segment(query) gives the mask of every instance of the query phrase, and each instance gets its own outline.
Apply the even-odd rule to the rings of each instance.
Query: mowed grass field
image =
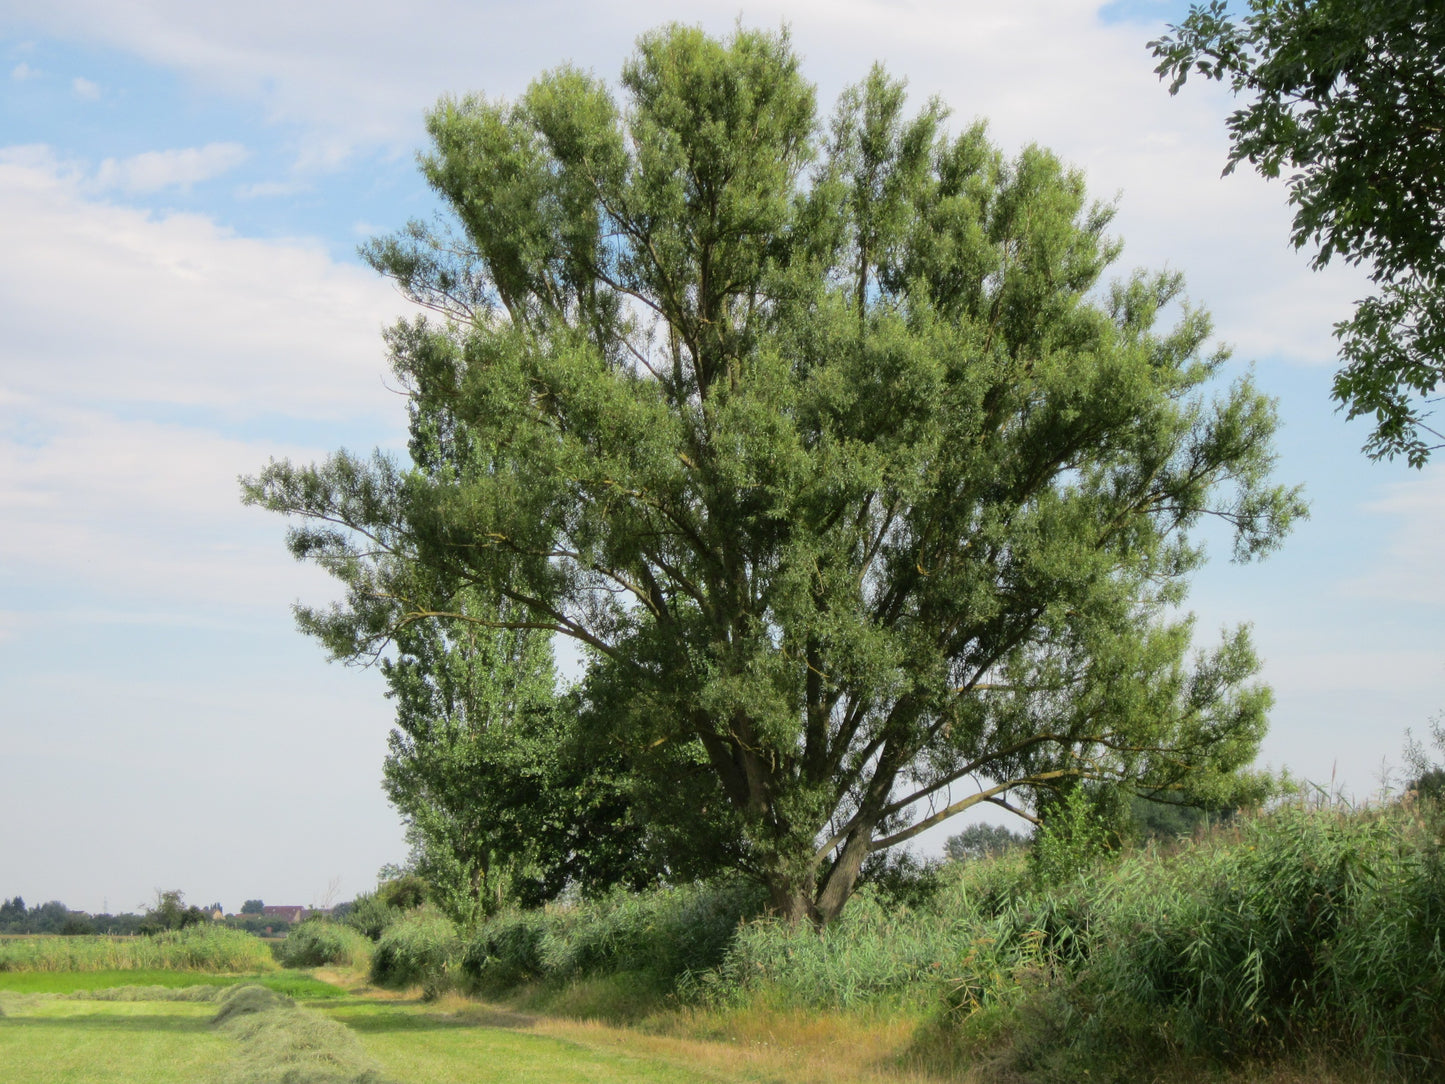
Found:
[[[233,1054],[233,1043],[209,1025],[215,1006],[180,1002],[113,1002],[81,1001],[54,995],[18,995],[4,991],[0,996],[0,1080],[44,1084],[132,1084],[187,1084],[220,1079]]]
[[[193,1084],[249,1078],[235,1071],[236,1043],[210,1023],[216,1006],[205,1003],[79,1000],[61,995],[26,995],[0,991],[0,1080],[44,1084]],[[671,1060],[642,1057],[506,1027],[450,1021],[415,1004],[379,1003],[348,997],[306,1007],[344,1024],[358,1037],[365,1052],[394,1084],[492,1084],[536,1082],[540,1084],[623,1084],[627,1082],[718,1082],[717,1074],[700,1075]],[[314,1079],[340,1084],[347,1076],[318,1076]]]
[[[626,1082],[696,1084],[742,1079],[713,1069],[696,1072],[679,1057],[639,1056],[604,1042],[593,1044],[533,1031],[528,1018],[502,1013],[455,1012],[416,1001],[352,992],[302,973],[278,971],[233,975],[153,969],[0,972],[0,1080],[44,1084],[266,1084],[283,1077],[295,1084],[437,1084],[512,1084],[622,1084]],[[218,1025],[218,1006],[245,990],[269,998],[274,1010]],[[256,1023],[269,1018],[284,1028],[268,1033]]]

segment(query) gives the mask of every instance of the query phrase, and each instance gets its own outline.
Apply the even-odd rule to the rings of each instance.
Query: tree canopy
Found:
[[[246,499],[297,518],[288,545],[346,583],[346,601],[300,617],[340,657],[370,657],[419,621],[570,636],[586,656],[576,717],[626,769],[630,800],[672,856],[739,869],[764,883],[779,914],[826,922],[844,907],[865,860],[982,801],[1027,813],[1046,790],[1083,778],[1152,790],[1218,783],[1255,754],[1269,700],[1244,630],[1192,654],[1191,621],[1176,610],[1203,549],[1190,533],[1207,516],[1229,525],[1240,560],[1269,552],[1303,509],[1298,494],[1270,481],[1274,407],[1247,382],[1207,390],[1225,355],[1209,348],[1208,317],[1184,304],[1178,275],[1141,273],[1104,283],[1121,246],[1107,235],[1112,208],[1089,201],[1082,177],[1036,146],[1006,159],[978,125],[952,137],[937,102],[909,115],[902,85],[876,68],[823,125],[786,35],[739,30],[724,42],[676,25],[644,36],[622,73],[620,102],[599,79],[567,67],[539,77],[519,100],[444,99],[427,120],[433,144],[421,167],[451,216],[369,244],[366,257],[437,318],[400,321],[386,338],[413,417],[412,464],[340,452],[317,466],[275,462],[244,486]]]
[[[1223,82],[1245,103],[1227,119],[1233,145],[1225,173],[1246,159],[1268,178],[1287,172],[1294,217],[1291,239],[1296,247],[1314,243],[1316,268],[1336,257],[1368,265],[1378,293],[1359,302],[1353,318],[1335,326],[1345,364],[1334,380],[1334,396],[1352,417],[1374,415],[1375,425],[1365,448],[1374,457],[1402,455],[1419,468],[1445,437],[1427,423],[1429,403],[1445,379],[1445,8],[1413,0],[1249,0],[1249,15],[1235,21],[1223,0],[1192,6],[1186,20],[1151,46],[1175,94],[1193,73]]]

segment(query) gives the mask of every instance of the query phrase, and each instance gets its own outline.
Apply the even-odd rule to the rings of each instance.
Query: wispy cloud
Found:
[[[1380,518],[1388,537],[1383,561],[1343,586],[1347,594],[1367,599],[1434,607],[1445,606],[1445,568],[1440,561],[1441,541],[1445,536],[1445,463],[1433,463],[1408,480],[1390,485],[1384,497],[1365,506],[1364,511]]]
[[[260,182],[239,186],[234,194],[240,199],[255,199],[280,198],[311,190],[313,186],[306,182],[296,181],[274,182]]]
[[[83,177],[40,147],[0,149],[0,228],[0,326],[6,327],[6,350],[0,368],[0,574],[15,584],[69,583],[136,602],[144,611],[223,604],[283,612],[290,598],[326,594],[314,572],[277,559],[279,523],[239,504],[235,477],[259,470],[271,455],[311,459],[331,449],[309,446],[314,427],[343,425],[361,447],[398,442],[404,420],[397,397],[386,389],[384,349],[377,331],[406,308],[390,287],[367,270],[334,262],[319,245],[240,238],[200,215],[155,215],[96,199]],[[75,298],[85,298],[84,319],[76,319]]]
[[[118,189],[133,194],[148,193],[172,187],[188,189],[193,185],[222,175],[243,163],[249,157],[246,148],[235,142],[213,142],[201,147],[148,152],[122,159],[108,158],[102,162],[96,175],[96,185],[103,189]]]
[[[7,329],[2,384],[12,392],[44,400],[155,404],[203,410],[228,418],[392,419],[401,424],[395,398],[384,389],[386,365],[378,330],[407,308],[390,287],[367,269],[332,261],[322,245],[293,240],[267,241],[238,237],[203,215],[155,214],[98,200],[83,177],[43,148],[0,148],[0,246],[8,257],[0,263],[0,325]],[[76,298],[85,298],[84,319],[76,319]],[[117,181],[135,176],[116,166]]]
[[[10,78],[15,81],[21,82],[37,78],[41,75],[41,72],[27,63],[21,62],[11,69]]]
[[[75,96],[83,100],[98,100],[101,96],[101,87],[96,83],[83,77],[77,76],[72,81],[72,90]]]

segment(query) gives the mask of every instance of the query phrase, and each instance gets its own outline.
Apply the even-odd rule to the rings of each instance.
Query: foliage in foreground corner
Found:
[[[1427,421],[1445,378],[1445,172],[1445,10],[1437,3],[1412,0],[1249,0],[1245,16],[1236,19],[1225,0],[1191,5],[1187,19],[1150,45],[1173,94],[1193,75],[1227,82],[1242,105],[1227,120],[1233,147],[1225,173],[1246,159],[1265,177],[1287,176],[1294,216],[1291,240],[1295,246],[1316,245],[1315,267],[1325,266],[1336,256],[1368,267],[1377,293],[1358,302],[1355,315],[1335,326],[1344,365],[1335,377],[1334,395],[1351,417],[1373,415],[1375,424],[1364,448],[1373,457],[1404,455],[1412,466],[1421,467],[1445,436]]]

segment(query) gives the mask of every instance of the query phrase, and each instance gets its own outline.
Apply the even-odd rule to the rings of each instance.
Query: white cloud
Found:
[[[254,473],[272,456],[312,460],[327,450],[283,445],[279,441],[229,438],[201,428],[116,418],[98,411],[12,397],[0,405],[0,515],[7,527],[0,535],[0,568],[19,583],[68,583],[93,596],[126,598],[131,621],[144,623],[213,622],[218,613],[269,611],[280,614],[298,594],[317,600],[335,593],[319,571],[278,560],[282,521],[240,505],[236,476]]]
[[[307,182],[292,181],[290,182],[260,182],[241,186],[236,189],[235,195],[240,199],[259,199],[284,197],[311,190],[313,186]]]
[[[77,76],[72,81],[72,90],[75,96],[83,100],[98,100],[101,95],[101,87],[96,83],[86,78]]]
[[[1445,463],[1434,462],[1409,480],[1388,486],[1384,497],[1366,504],[1363,511],[1383,519],[1388,536],[1381,561],[1364,575],[1347,582],[1343,587],[1347,594],[1367,599],[1435,608],[1445,607],[1445,569],[1440,559],[1445,531]]]
[[[249,156],[246,148],[234,142],[213,142],[201,147],[147,152],[123,159],[107,158],[99,166],[95,183],[101,189],[118,189],[131,194],[149,193],[170,187],[188,189],[193,185],[221,175],[239,166]]]
[[[37,78],[41,75],[40,71],[30,66],[28,63],[23,62],[18,64],[11,70],[10,76],[13,81],[21,82]]]
[[[38,147],[0,149],[0,244],[9,256],[0,267],[0,322],[8,336],[0,367],[0,572],[14,589],[42,583],[83,585],[151,613],[206,615],[215,607],[282,612],[294,597],[328,598],[330,583],[316,571],[293,565],[280,551],[281,521],[239,504],[236,475],[254,473],[273,455],[309,460],[325,454],[340,431],[361,448],[397,443],[405,419],[397,396],[386,388],[380,328],[405,307],[389,286],[365,269],[335,263],[318,247],[299,242],[243,239],[196,215],[158,216],[89,198],[83,174]],[[313,445],[315,428],[331,426],[322,448]]]
[[[76,171],[38,147],[0,149],[0,245],[8,256],[0,265],[0,326],[6,327],[6,349],[0,361],[0,386],[44,401],[166,404],[201,409],[235,420],[268,416],[356,421],[390,427],[401,415],[385,385],[386,366],[378,330],[406,308],[390,286],[367,269],[335,263],[319,245],[300,241],[262,241],[236,236],[202,215],[157,215],[89,198]]]

